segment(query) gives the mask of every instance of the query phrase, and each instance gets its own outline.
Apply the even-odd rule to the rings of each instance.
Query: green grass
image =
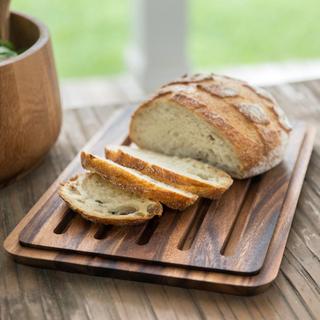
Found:
[[[189,47],[190,58],[196,69],[212,68],[220,66],[292,59],[320,58],[320,8],[318,0],[200,0],[190,0]],[[112,74],[124,71],[123,52],[128,44],[130,37],[131,4],[134,0],[117,1],[113,0],[93,0],[89,1],[79,0],[12,0],[13,9],[23,11],[39,18],[47,24],[52,34],[53,42],[59,75],[63,77],[72,77],[94,75]]]
[[[192,0],[191,36],[190,49],[192,53],[193,60],[197,66],[204,68],[215,66],[285,60],[289,59],[320,58],[320,6],[318,0],[238,0]]]
[[[63,77],[73,77],[104,74],[111,74],[120,72],[124,69],[122,52],[125,48],[129,38],[129,4],[128,0],[58,0],[13,0],[12,5],[13,9],[21,11],[37,17],[47,24],[50,30],[52,35],[53,44],[59,75]]]

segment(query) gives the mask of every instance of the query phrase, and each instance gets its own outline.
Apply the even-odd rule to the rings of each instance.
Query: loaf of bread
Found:
[[[192,76],[185,76],[162,87],[152,98],[141,105],[133,115],[130,127],[130,139],[140,147],[168,155],[175,155],[181,157],[188,157],[206,162],[227,171],[234,178],[246,178],[262,173],[279,164],[283,157],[291,128],[288,120],[276,101],[267,91],[252,86],[245,82],[228,77],[213,74],[207,75],[196,74]]]
[[[64,199],[71,209],[77,212],[86,219],[95,222],[106,224],[120,225],[137,224],[142,223],[157,215],[161,217],[162,211],[162,205],[158,202],[146,199],[125,191],[115,186],[99,175],[94,173],[84,173],[76,176],[61,185],[59,192],[60,196]]]
[[[81,152],[81,161],[83,168],[100,175],[113,184],[123,189],[124,190],[148,199],[161,202],[171,208],[175,209],[182,210],[191,205],[198,199],[198,196],[189,192],[176,188],[172,186],[153,179],[143,174],[136,170],[122,166],[110,160],[101,158],[85,152]]]
[[[136,170],[147,176],[175,187],[198,195],[205,198],[214,199],[220,198],[223,193],[230,187],[233,181],[230,176],[221,170],[210,165],[190,158],[181,158],[169,156],[146,150],[124,146],[107,146],[105,149],[105,157],[119,164]]]

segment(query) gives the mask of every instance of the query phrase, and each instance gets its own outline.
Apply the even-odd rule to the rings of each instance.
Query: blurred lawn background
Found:
[[[274,61],[282,61],[290,59],[305,59],[320,58],[320,9],[319,0],[227,0],[189,0],[189,56],[194,69],[211,69],[215,67]],[[125,66],[123,57],[130,38],[131,17],[130,13],[134,1],[94,0],[89,1],[81,0],[12,0],[12,8],[32,15],[39,18],[48,25],[52,35],[55,54],[59,75],[63,77],[76,77],[112,74],[125,72]]]

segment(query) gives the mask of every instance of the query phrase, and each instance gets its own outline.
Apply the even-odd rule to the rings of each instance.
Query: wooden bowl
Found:
[[[47,152],[57,139],[61,125],[61,103],[56,72],[48,29],[40,21],[23,14],[11,13],[10,25],[11,39],[17,49],[24,49],[23,53],[0,63],[0,151],[0,184],[4,184],[13,177],[21,174],[36,165]]]

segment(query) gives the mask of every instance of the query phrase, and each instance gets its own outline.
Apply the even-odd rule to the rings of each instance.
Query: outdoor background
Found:
[[[320,57],[319,46],[320,36],[320,9],[319,0],[189,0],[189,56],[194,69],[199,70],[211,69],[217,67],[253,63],[276,61],[284,61],[290,59],[311,59]],[[59,75],[63,77],[72,77],[113,74],[124,72],[125,68],[123,56],[129,40],[131,19],[130,12],[134,1],[126,0],[49,0],[12,0],[12,8],[32,15],[39,18],[47,24],[52,34],[54,48]]]

